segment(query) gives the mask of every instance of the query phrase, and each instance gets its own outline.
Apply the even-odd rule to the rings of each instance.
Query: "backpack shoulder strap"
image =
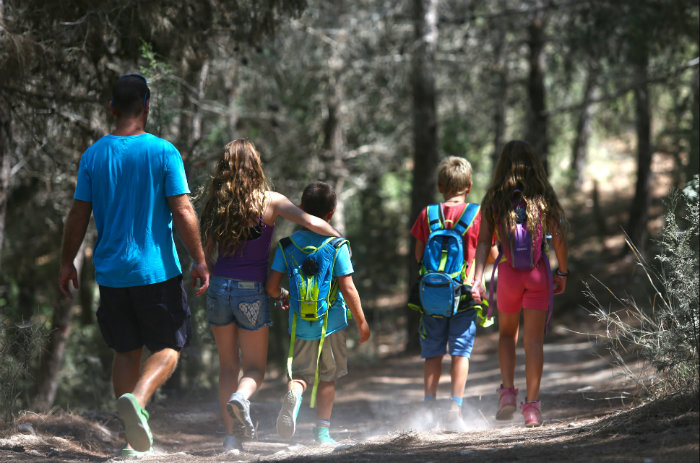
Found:
[[[480,205],[472,203],[468,203],[464,209],[462,214],[455,224],[453,228],[456,231],[463,236],[472,224],[476,216],[480,209]]]
[[[290,268],[289,263],[287,259],[287,253],[284,251],[290,247],[293,243],[290,237],[287,237],[280,239],[278,243],[279,251],[281,253],[285,263],[286,268],[289,270]]]
[[[427,206],[427,215],[429,232],[431,233],[444,228],[444,222],[442,214],[442,208],[440,204],[432,204]]]
[[[335,248],[338,249],[344,244],[349,242],[348,240],[342,237],[334,237],[330,240],[330,244]]]

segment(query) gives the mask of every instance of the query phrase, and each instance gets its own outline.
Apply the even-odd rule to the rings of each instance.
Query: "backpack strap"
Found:
[[[319,380],[319,366],[322,349],[325,340],[327,329],[327,325],[329,316],[327,311],[324,316],[324,320],[322,326],[322,330],[321,337],[319,341],[316,366],[313,386],[311,395],[310,400],[310,408],[315,408],[316,397]]]
[[[551,235],[546,234],[543,229],[542,249],[541,258],[545,261],[545,265],[548,277],[549,291],[550,296],[549,297],[548,313],[545,326],[545,334],[547,334],[549,330],[549,326],[550,322],[553,312],[553,295],[554,297],[553,289],[553,275],[551,269],[551,265],[549,261],[548,251],[547,240],[551,238]]]
[[[464,209],[460,217],[452,228],[456,231],[463,236],[466,232],[471,226],[476,216],[480,209],[480,205],[472,203],[467,203],[467,205]]]
[[[432,204],[427,206],[427,214],[429,233],[439,230],[444,228],[444,221],[443,217],[442,208],[440,204]]]
[[[290,381],[293,381],[292,370],[293,358],[295,338],[297,317],[297,313],[293,313],[292,324],[290,338],[290,343],[288,352],[287,363],[287,371]]]
[[[497,257],[493,264],[493,268],[491,278],[489,284],[489,292],[488,307],[487,320],[491,319],[493,315],[492,313],[493,301],[493,285],[495,277],[495,273],[497,268],[500,263],[501,258],[503,253],[501,245],[499,248],[499,252]]]
[[[285,267],[289,270],[290,266],[289,267],[289,263],[287,260],[287,253],[284,251],[293,243],[291,239],[292,238],[286,237],[278,241],[278,247],[281,253],[285,263]]]

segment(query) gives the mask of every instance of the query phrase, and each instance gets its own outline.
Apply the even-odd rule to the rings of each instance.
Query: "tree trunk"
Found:
[[[414,9],[413,13],[416,41],[413,56],[412,82],[414,107],[413,112],[414,156],[410,224],[414,222],[422,208],[435,199],[436,190],[436,175],[438,160],[438,143],[435,82],[434,72],[435,64],[435,55],[438,35],[437,20],[437,0],[413,0]],[[419,349],[418,332],[419,319],[417,314],[411,313],[408,324],[407,351],[414,352]],[[417,267],[412,249],[409,253],[410,289],[417,279]]]
[[[544,73],[544,52],[545,40],[543,23],[541,18],[536,18],[528,26],[529,67],[528,86],[529,111],[528,118],[527,140],[540,156],[547,172],[549,172],[548,159],[548,147],[547,118],[545,96]]]
[[[651,143],[651,120],[648,75],[648,50],[644,45],[640,44],[633,64],[637,81],[634,91],[635,113],[635,124],[637,139],[637,177],[634,197],[632,202],[627,230],[629,236],[638,249],[643,252],[646,248],[648,213],[650,205],[651,195],[650,191],[651,179],[652,148]]]
[[[589,68],[584,87],[581,111],[576,126],[576,134],[572,148],[571,168],[573,171],[570,187],[571,191],[580,189],[585,179],[585,170],[588,154],[588,145],[591,129],[591,122],[593,111],[593,105],[592,101],[595,93],[597,69],[593,68]]]
[[[188,59],[185,65],[185,82],[182,86],[181,93],[182,97],[181,102],[179,125],[178,146],[181,152],[186,168],[198,157],[193,154],[201,139],[201,114],[199,102],[203,99],[204,93],[204,86],[208,73],[209,68],[208,61],[197,59]]]
[[[7,204],[9,196],[9,186],[11,174],[11,114],[9,110],[9,105],[4,104],[4,100],[0,98],[0,272],[2,269],[2,254],[4,239],[6,212],[7,214]]]
[[[39,370],[37,375],[36,392],[32,401],[32,409],[39,411],[47,411],[53,406],[66,347],[71,330],[72,314],[75,301],[67,298],[62,295],[57,295],[55,301],[50,332],[47,345],[41,356]],[[74,264],[80,277],[84,258],[85,241],[83,241],[75,259]]]
[[[491,169],[494,170],[501,150],[505,143],[506,112],[507,108],[508,92],[508,70],[504,51],[505,35],[505,31],[501,31],[494,46],[495,56],[496,61],[493,72],[493,78],[492,82],[493,90],[494,111],[493,116],[493,146]]]
[[[694,77],[692,87],[692,126],[690,135],[689,152],[689,156],[688,163],[686,167],[686,182],[690,180],[694,175],[698,175],[700,171],[700,142],[699,138],[700,134],[700,107],[699,88],[698,69],[696,66],[694,73]]]
[[[83,261],[83,266],[80,275],[79,301],[80,303],[80,323],[83,325],[90,325],[95,322],[94,297],[95,285],[94,272],[94,268],[92,264],[92,256],[93,248],[86,245]]]
[[[346,150],[346,143],[341,118],[342,111],[341,106],[343,99],[343,92],[336,74],[337,69],[331,69],[331,75],[329,79],[327,93],[327,117],[324,125],[323,156],[325,160],[327,182],[332,185],[339,199],[344,187],[344,181],[348,174],[348,170],[345,165],[344,157]],[[346,230],[344,201],[339,200],[332,221],[333,226],[344,236]],[[330,60],[332,62],[340,62],[340,58]]]

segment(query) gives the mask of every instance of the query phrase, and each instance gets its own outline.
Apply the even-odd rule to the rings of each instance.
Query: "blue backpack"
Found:
[[[289,310],[293,313],[287,364],[288,376],[292,379],[292,366],[297,319],[300,318],[311,322],[323,319],[321,336],[319,344],[316,373],[311,398],[311,407],[315,407],[315,399],[319,379],[318,372],[318,363],[326,334],[328,318],[328,311],[338,298],[338,286],[337,279],[333,278],[333,269],[340,247],[349,241],[343,238],[330,237],[323,241],[318,247],[314,246],[299,247],[291,238],[287,237],[280,240],[278,245],[284,259],[288,273],[290,290],[289,303]]]
[[[463,237],[473,222],[480,208],[478,204],[468,203],[459,219],[448,229],[440,203],[427,206],[427,215],[430,232],[424,252],[420,272],[419,291],[422,313],[435,317],[449,317],[457,313],[461,296],[463,284],[467,279],[466,274],[467,266],[464,260]]]

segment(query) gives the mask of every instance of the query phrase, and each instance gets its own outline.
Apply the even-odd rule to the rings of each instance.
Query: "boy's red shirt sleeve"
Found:
[[[419,214],[411,229],[411,234],[418,240],[426,243],[429,235],[429,232],[427,220],[427,209],[423,208]]]

